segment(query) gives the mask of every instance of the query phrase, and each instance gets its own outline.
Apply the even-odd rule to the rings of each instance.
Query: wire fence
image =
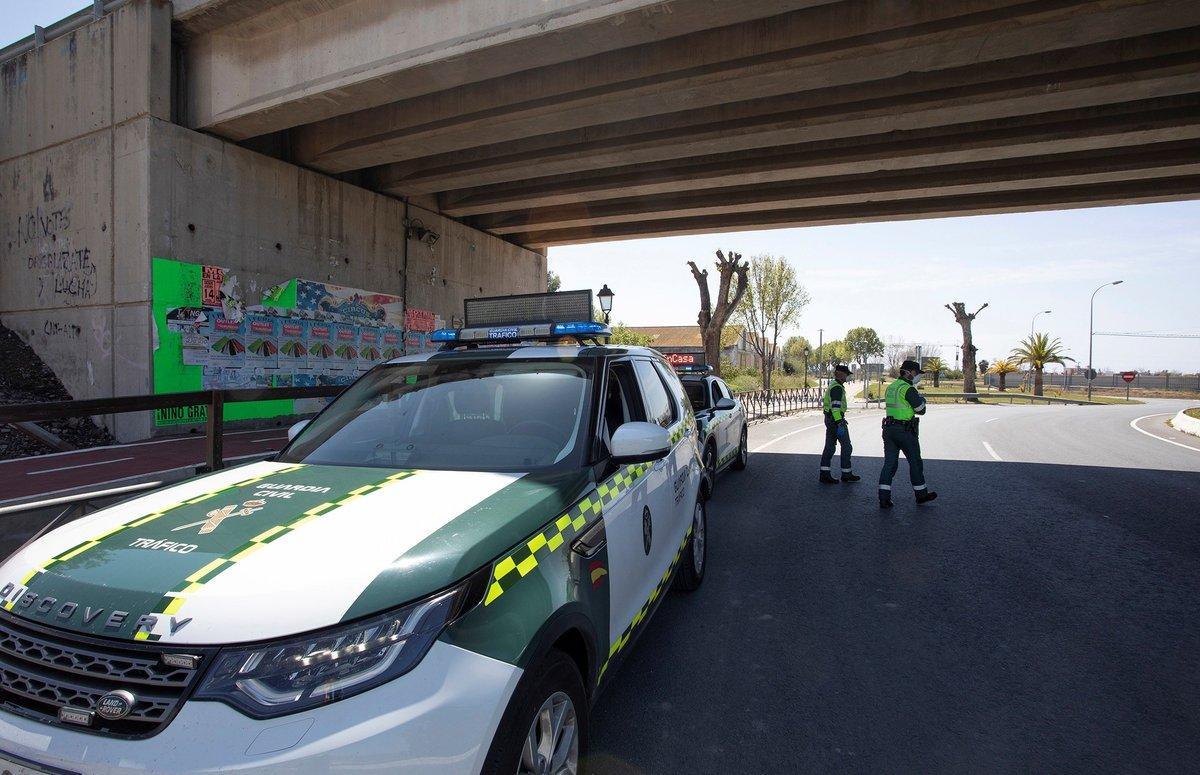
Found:
[[[764,390],[739,392],[734,395],[742,402],[749,420],[763,419],[796,411],[819,408],[822,396],[816,387],[772,390]]]

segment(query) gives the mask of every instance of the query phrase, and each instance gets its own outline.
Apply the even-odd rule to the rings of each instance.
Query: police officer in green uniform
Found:
[[[838,483],[839,479],[833,478],[831,474],[831,466],[835,445],[840,444],[841,483],[858,482],[862,478],[853,474],[851,460],[852,448],[845,414],[849,407],[849,396],[844,384],[850,377],[850,368],[841,364],[834,366],[834,379],[823,395],[823,413],[825,425],[825,445],[820,461],[820,473],[819,482],[824,483]]]
[[[891,484],[898,467],[900,453],[903,452],[909,467],[910,479],[919,505],[936,499],[936,493],[928,490],[923,473],[923,464],[918,437],[919,415],[924,415],[927,404],[915,387],[923,373],[918,362],[906,359],[900,367],[900,377],[888,386],[885,393],[886,416],[883,421],[884,463],[880,474],[879,489],[879,503],[881,508],[892,508]]]

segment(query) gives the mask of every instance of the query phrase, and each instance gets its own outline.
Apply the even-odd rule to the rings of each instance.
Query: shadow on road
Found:
[[[819,487],[815,455],[759,454],[746,472],[723,477],[710,513],[708,578],[700,591],[667,600],[594,710],[593,771],[604,773],[1129,771],[1193,771],[1200,754],[1200,534],[1195,506],[1200,474],[1019,463],[928,461],[927,474],[942,496],[934,505],[917,508],[905,488],[906,467],[897,478],[896,509],[882,514],[874,504],[879,458],[861,460],[862,484]]]

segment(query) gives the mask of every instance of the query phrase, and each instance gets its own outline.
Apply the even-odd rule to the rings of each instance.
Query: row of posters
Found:
[[[266,289],[257,298],[249,300],[238,275],[225,268],[155,258],[153,276],[153,304],[156,318],[155,369],[156,391],[338,385],[348,384],[378,363],[403,355],[436,348],[430,341],[431,332],[445,323],[429,310],[406,309],[400,296],[295,278]],[[177,421],[164,418],[161,424]]]

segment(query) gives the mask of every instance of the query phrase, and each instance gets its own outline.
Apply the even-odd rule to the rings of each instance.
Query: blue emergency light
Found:
[[[712,366],[703,364],[679,364],[674,366],[675,371],[681,374],[707,374],[713,371]]]
[[[453,342],[458,340],[458,331],[454,329],[436,329],[430,336],[430,340],[434,342]]]
[[[591,291],[571,291],[551,293],[469,299],[465,301],[465,325],[460,329],[438,329],[431,334],[430,341],[441,343],[444,349],[452,349],[456,346],[507,345],[529,342],[552,342],[562,337],[573,337],[581,342],[612,336],[611,328],[606,324],[593,321],[584,317],[591,314]]]

